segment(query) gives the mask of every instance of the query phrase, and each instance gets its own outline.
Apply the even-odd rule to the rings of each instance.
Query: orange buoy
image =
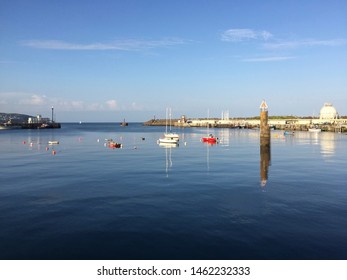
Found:
[[[56,151],[54,150],[52,150],[52,155],[56,155]]]
[[[22,141],[22,144],[26,144],[26,141]]]
[[[47,152],[49,149],[49,147],[48,147],[45,148]]]

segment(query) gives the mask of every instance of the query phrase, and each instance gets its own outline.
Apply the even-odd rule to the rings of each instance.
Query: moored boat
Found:
[[[124,121],[126,120],[124,118],[123,122],[120,123],[120,126],[128,126],[128,122]]]
[[[122,144],[114,142],[110,142],[112,143],[108,143],[108,147],[111,148],[122,148]]]
[[[8,122],[2,123],[0,125],[0,129],[2,130],[15,129],[19,129],[23,128],[21,126],[17,124],[13,124],[10,119]]]
[[[293,131],[284,131],[284,135],[293,135],[296,133]]]
[[[116,143],[118,142],[113,141],[113,139],[106,139],[106,144],[104,145],[108,147],[109,148],[113,148],[111,149],[117,148],[121,148],[124,146],[120,143]]]
[[[169,132],[167,133],[164,134],[164,135],[166,138],[179,139],[179,135],[177,133]]]
[[[209,132],[209,129],[211,124],[207,121],[206,126],[207,124],[207,133],[208,135],[204,137],[201,138],[201,141],[205,143],[212,144],[217,144],[219,139],[213,135],[213,134]],[[208,111],[208,120],[209,118],[209,109]]]
[[[213,135],[214,134],[209,134],[208,136],[204,137],[201,138],[201,141],[207,143],[214,144],[218,143],[218,138]]]
[[[158,144],[162,143],[169,144],[178,144],[179,140],[180,139],[168,137],[167,138],[164,134],[164,137],[163,137],[158,140]]]
[[[179,140],[179,135],[176,133],[171,132],[171,109],[167,108],[166,111],[166,127],[164,135],[162,138],[158,139],[157,143],[160,144],[160,143],[171,144],[178,144]],[[167,121],[168,119],[168,112],[170,115],[170,131],[169,133],[167,129],[168,125]]]
[[[309,132],[313,132],[317,133],[321,132],[321,128],[320,128],[316,126],[316,127],[309,128],[308,130]]]
[[[11,125],[1,124],[0,126],[0,130],[4,130],[15,129],[19,129],[23,128],[21,126]]]

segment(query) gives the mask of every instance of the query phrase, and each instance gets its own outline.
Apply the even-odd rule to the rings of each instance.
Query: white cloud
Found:
[[[133,102],[129,104],[120,104],[117,100],[113,99],[102,101],[94,101],[64,99],[55,97],[50,97],[43,95],[21,92],[0,92],[0,112],[13,112],[33,114],[44,114],[50,111],[51,105],[55,108],[57,112],[73,112],[80,111],[78,112],[105,111],[140,111],[144,109],[143,106]]]
[[[270,57],[263,57],[251,58],[243,59],[243,61],[248,62],[267,62],[282,61],[294,59],[296,57],[290,56],[272,56]]]
[[[62,111],[99,111],[104,110],[104,106],[101,104],[97,102],[93,102],[91,103],[79,100],[54,100],[53,102],[57,108]]]
[[[264,48],[273,50],[278,49],[294,49],[302,47],[326,46],[332,47],[341,46],[347,45],[347,40],[343,39],[322,40],[308,39],[306,40],[286,41],[278,42],[264,43]]]
[[[112,110],[116,110],[118,109],[118,105],[116,100],[109,100],[105,102],[107,103],[106,104],[108,108]]]
[[[222,41],[233,42],[239,42],[247,40],[267,40],[273,36],[270,32],[263,30],[265,31],[258,31],[251,29],[228,29],[222,33],[221,38]]]
[[[26,98],[19,100],[19,104],[30,105],[38,106],[42,105],[46,103],[46,96],[42,95],[42,96],[35,94],[33,95],[32,95],[28,98]]]
[[[66,42],[58,40],[31,40],[23,42],[22,41],[22,45],[33,48],[43,49],[62,50],[88,50],[95,51],[112,50],[133,51],[137,51],[145,49],[164,47],[179,45],[186,43],[186,41],[182,39],[176,38],[165,38],[158,40],[142,40],[130,39],[114,41],[110,43],[98,43],[82,44]]]
[[[104,106],[101,104],[97,102],[92,103],[88,104],[87,105],[85,109],[87,111],[101,111],[105,110]]]
[[[238,42],[254,40],[263,41],[268,41],[262,43],[263,48],[271,50],[288,49],[295,49],[305,47],[317,47],[321,46],[332,47],[343,46],[347,45],[347,39],[339,39],[323,40],[313,39],[291,40],[276,40],[278,41],[268,40],[275,36],[268,31],[264,30],[262,31],[250,29],[228,29],[221,34],[221,40],[228,42]]]
[[[80,101],[65,101],[61,104],[63,105],[63,109],[68,110],[84,110],[85,106],[84,102]]]
[[[137,102],[132,102],[131,106],[131,110],[138,111],[143,110],[143,106],[136,103]]]

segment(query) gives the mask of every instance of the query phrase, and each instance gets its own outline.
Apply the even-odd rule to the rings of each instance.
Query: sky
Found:
[[[0,112],[50,116],[54,106],[55,120],[60,122],[93,121],[97,122],[146,121],[153,118],[165,118],[166,108],[171,108],[173,119],[185,114],[188,118],[221,117],[222,112],[229,112],[229,117],[243,117],[258,116],[260,103],[265,99],[269,107],[269,115],[317,116],[325,102],[332,103],[340,115],[347,115],[347,0],[262,0],[176,0],[102,0],[98,1],[82,0],[26,0],[0,0]]]

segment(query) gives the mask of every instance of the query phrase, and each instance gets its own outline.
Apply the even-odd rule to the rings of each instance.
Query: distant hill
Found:
[[[24,123],[28,122],[28,118],[33,117],[33,116],[28,115],[24,114],[12,113],[0,113],[0,123],[4,123],[10,121],[10,119],[12,123]]]

